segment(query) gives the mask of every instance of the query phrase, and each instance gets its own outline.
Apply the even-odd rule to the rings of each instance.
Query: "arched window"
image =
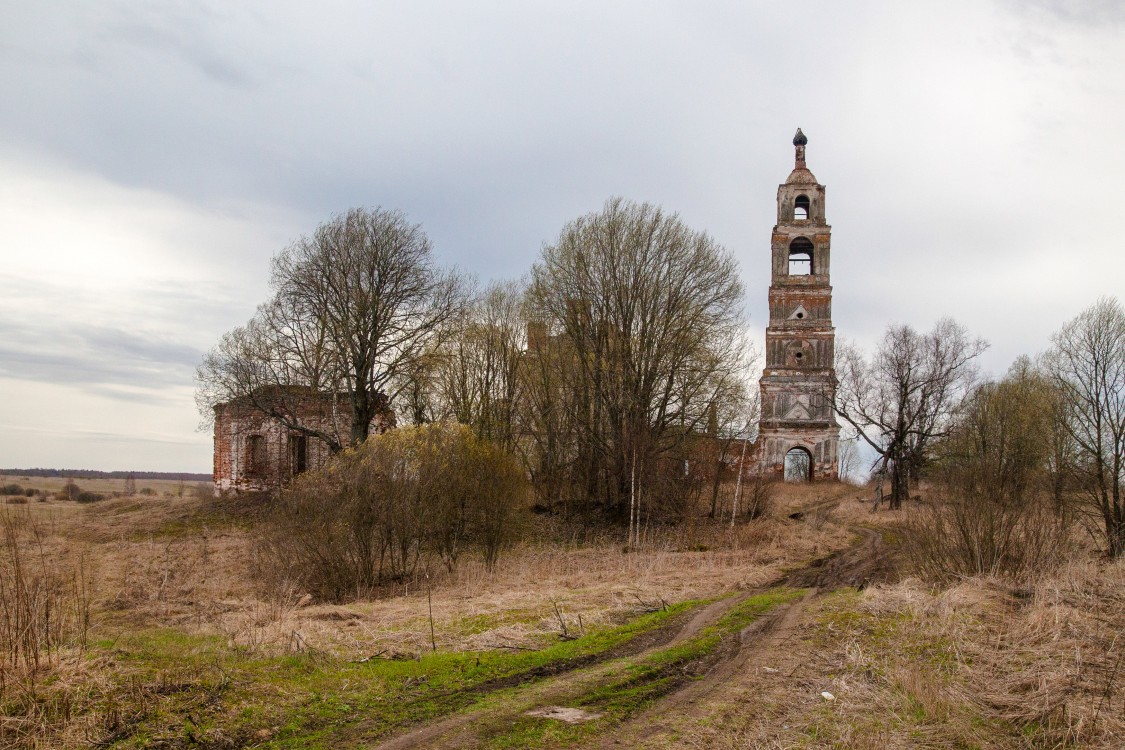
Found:
[[[795,199],[794,212],[794,220],[806,220],[809,218],[810,208],[810,202],[808,196],[804,195],[800,195]]]
[[[307,454],[307,436],[294,434],[289,436],[289,464],[292,475],[296,475],[304,472],[308,469]]]
[[[810,452],[802,447],[795,447],[786,452],[784,464],[784,480],[788,482],[806,482],[812,480],[812,457]]]
[[[788,275],[793,276],[802,276],[812,274],[813,264],[813,243],[805,237],[798,237],[792,241],[789,248],[788,263]]]
[[[246,463],[247,469],[247,474],[253,476],[259,476],[265,473],[266,469],[266,446],[263,436],[258,434],[248,436],[246,445],[247,449]]]

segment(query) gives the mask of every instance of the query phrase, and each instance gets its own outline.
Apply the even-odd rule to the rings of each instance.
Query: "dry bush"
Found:
[[[937,500],[905,524],[906,550],[919,573],[933,580],[976,575],[1023,575],[1042,572],[1059,563],[1067,553],[1071,522],[1052,499],[1050,389],[1024,362],[1017,362],[1002,382],[980,385],[968,400],[950,435],[941,443],[936,474]]]
[[[771,514],[775,502],[777,482],[758,475],[753,478],[744,488],[744,494],[743,498],[746,516],[750,519],[766,518]]]
[[[63,500],[76,501],[81,491],[80,487],[76,484],[72,478],[68,478],[65,485],[58,492],[56,496],[58,500]]]
[[[323,471],[305,474],[268,510],[260,552],[271,586],[296,583],[319,600],[336,601],[367,595],[388,582],[408,580],[438,560],[451,572],[467,548],[478,548],[488,568],[493,568],[502,549],[514,539],[518,526],[517,510],[528,492],[522,468],[514,458],[478,438],[462,425],[440,423],[419,427],[399,429],[368,440],[362,447],[337,456]]]
[[[1051,570],[1063,561],[1071,549],[1071,522],[1042,498],[1030,498],[1021,503],[1001,503],[986,497],[959,497],[955,496],[924,505],[903,523],[904,551],[918,575],[931,580],[945,580],[974,575],[1023,577],[1038,575]]]

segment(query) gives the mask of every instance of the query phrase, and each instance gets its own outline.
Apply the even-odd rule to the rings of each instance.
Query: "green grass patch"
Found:
[[[613,728],[648,707],[682,683],[693,662],[705,663],[716,651],[724,639],[733,636],[775,606],[791,602],[804,595],[804,590],[778,589],[747,599],[735,606],[716,622],[684,642],[640,656],[623,660],[620,669],[614,669],[611,678],[569,698],[560,704],[600,714],[600,718],[580,723],[569,724],[555,719],[524,716],[484,731],[486,739],[484,746],[490,750],[513,748],[539,748],[571,743]]]
[[[211,745],[253,741],[256,746],[279,748],[329,748],[365,743],[416,722],[432,719],[476,704],[492,689],[514,686],[586,663],[702,604],[696,601],[675,604],[662,611],[645,614],[617,627],[592,631],[580,638],[533,651],[432,653],[415,660],[376,660],[354,664],[311,652],[269,658],[230,646],[224,638],[191,636],[173,629],[153,629],[117,639],[97,641],[93,656],[115,660],[122,680],[111,700],[120,705],[102,707],[130,718],[111,747],[136,748],[164,742]]]

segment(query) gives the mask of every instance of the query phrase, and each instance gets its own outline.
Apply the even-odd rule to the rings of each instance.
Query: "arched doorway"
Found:
[[[786,452],[784,464],[784,480],[788,482],[807,482],[812,480],[812,455],[805,447],[795,447]]]

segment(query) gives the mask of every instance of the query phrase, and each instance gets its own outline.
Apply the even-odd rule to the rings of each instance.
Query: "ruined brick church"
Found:
[[[837,381],[834,366],[834,329],[831,318],[830,251],[831,229],[825,218],[825,190],[805,164],[806,137],[799,128],[794,138],[795,166],[786,181],[779,186],[777,196],[777,224],[773,227],[771,247],[771,285],[769,289],[769,322],[766,331],[765,367],[760,382],[762,411],[756,450],[760,472],[767,475],[814,480],[837,479],[839,429],[832,406]],[[806,476],[793,477],[794,470]]]
[[[831,318],[830,251],[831,229],[825,218],[825,189],[805,164],[806,137],[799,128],[794,138],[795,166],[777,192],[777,223],[772,230],[768,325],[766,330],[765,367],[759,382],[762,408],[758,439],[750,456],[739,459],[739,465],[768,477],[815,480],[838,479],[838,446],[840,430],[832,406],[837,381],[834,366],[834,329]],[[331,455],[328,444],[271,416],[250,398],[216,405],[214,423],[214,492],[274,490],[288,483],[296,474],[321,468]],[[291,424],[298,423],[323,434],[344,435],[349,421],[339,414],[340,395],[287,389]],[[373,435],[395,427],[394,413],[385,405],[370,427]],[[528,351],[536,351],[546,339],[545,328],[529,326]]]
[[[350,411],[347,407],[347,395],[321,392],[298,386],[268,388],[255,391],[251,395],[214,406],[214,442],[213,481],[215,494],[271,491],[286,485],[294,477],[303,472],[322,468],[332,454],[328,442],[291,426],[298,425],[332,437],[340,444],[347,445],[350,432]],[[384,395],[379,394],[381,406],[370,426],[371,435],[380,434],[395,426],[395,417]],[[267,407],[286,415],[285,421],[269,415]]]

